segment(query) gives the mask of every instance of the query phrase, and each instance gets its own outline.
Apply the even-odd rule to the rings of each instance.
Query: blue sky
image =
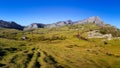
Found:
[[[44,24],[53,23],[59,21],[69,20],[70,19],[74,21],[81,20],[91,16],[98,16],[103,19],[106,23],[111,24],[120,28],[120,6],[120,1],[118,0],[0,0],[0,19],[8,21],[14,21],[22,25],[28,25],[35,22],[40,23],[46,23]]]

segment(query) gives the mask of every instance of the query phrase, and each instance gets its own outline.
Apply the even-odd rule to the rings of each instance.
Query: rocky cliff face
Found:
[[[24,27],[14,22],[9,22],[1,20],[0,21],[0,28],[4,28],[17,29],[22,30]]]

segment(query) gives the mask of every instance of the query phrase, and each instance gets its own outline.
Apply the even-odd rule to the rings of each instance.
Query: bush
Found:
[[[108,27],[104,27],[100,28],[100,33],[105,34],[112,34],[113,37],[120,37],[120,29],[115,28],[115,27],[110,26]]]

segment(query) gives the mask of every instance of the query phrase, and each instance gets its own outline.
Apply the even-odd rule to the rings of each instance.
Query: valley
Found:
[[[100,27],[90,23],[90,24],[71,25],[61,26],[62,27],[46,28],[41,28],[24,31],[13,29],[1,29],[0,32],[0,68],[119,68],[120,66],[120,39],[117,39],[113,38],[110,40],[109,40],[106,38],[88,38],[88,36],[87,36],[89,31],[100,30],[101,32],[101,28]],[[117,36],[119,35],[114,35]]]

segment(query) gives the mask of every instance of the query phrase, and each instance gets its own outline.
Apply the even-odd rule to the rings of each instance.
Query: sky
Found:
[[[17,23],[25,26],[28,25],[32,23],[40,23],[49,24],[54,23],[58,21],[72,20],[75,21],[80,20],[93,16],[99,16],[103,21],[107,23],[115,26],[119,28],[120,28],[120,3],[119,5],[120,1],[118,0],[0,0],[0,20],[11,21],[15,21]]]

